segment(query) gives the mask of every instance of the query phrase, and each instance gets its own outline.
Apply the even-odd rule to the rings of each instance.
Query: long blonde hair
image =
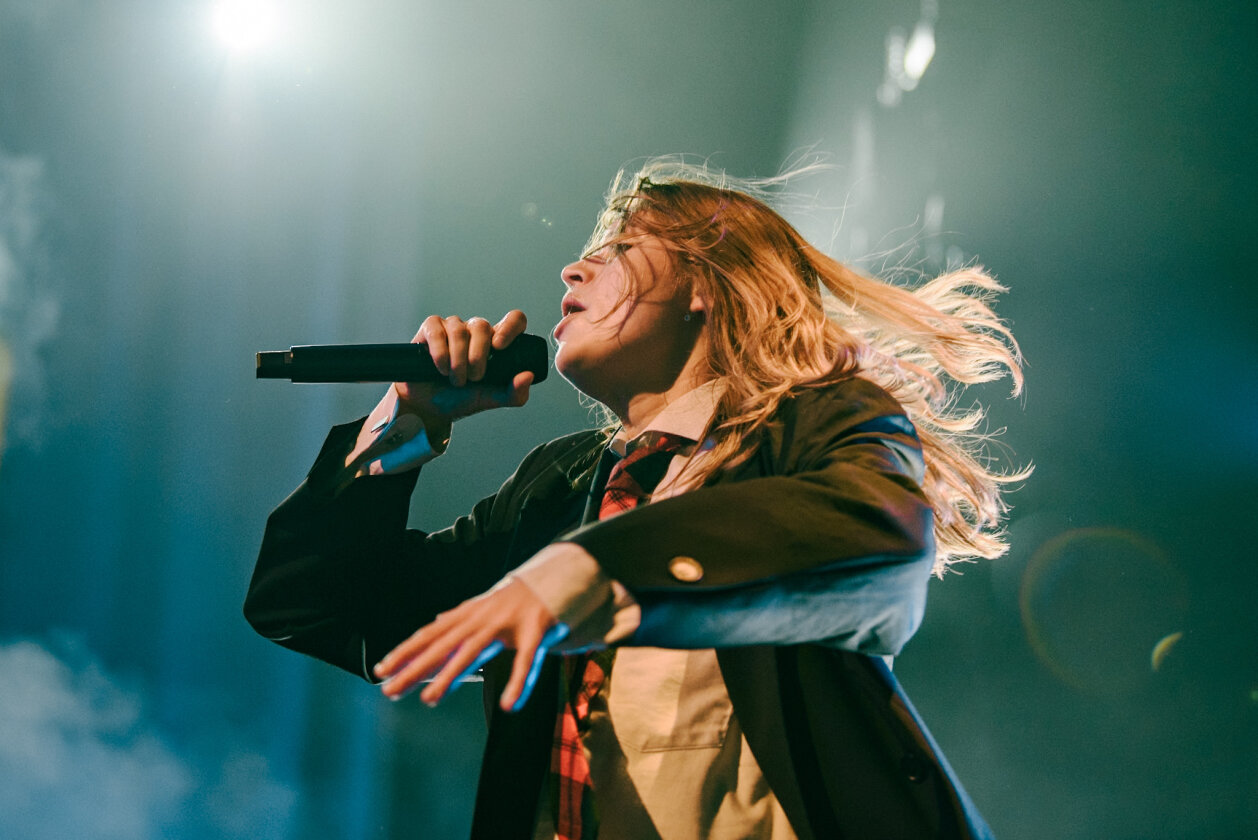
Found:
[[[641,233],[659,238],[671,254],[677,276],[709,302],[707,366],[725,388],[708,433],[716,445],[698,467],[697,482],[750,454],[782,400],[798,389],[855,375],[876,382],[900,402],[922,441],[926,470],[922,488],[935,513],[936,574],[960,558],[1000,556],[1008,548],[998,527],[1007,507],[1002,498],[1003,485],[1024,478],[1030,471],[999,472],[992,469],[982,407],[960,408],[957,398],[965,386],[1011,376],[1015,396],[1022,388],[1021,357],[1015,338],[988,304],[1004,288],[979,267],[950,271],[912,290],[864,276],[816,249],[760,197],[786,178],[736,182],[723,174],[673,158],[657,158],[632,175],[622,171],[614,182],[587,251],[611,247]]]

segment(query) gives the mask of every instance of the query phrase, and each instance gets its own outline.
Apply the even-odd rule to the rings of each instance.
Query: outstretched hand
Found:
[[[425,679],[432,678],[420,694],[420,700],[434,706],[450,691],[457,681],[472,674],[504,649],[515,651],[511,675],[499,701],[504,711],[516,711],[526,702],[535,682],[546,651],[568,635],[568,627],[557,619],[530,588],[518,580],[511,580],[442,614],[396,647],[374,667],[375,676],[386,680],[381,691],[395,701],[409,694]]]

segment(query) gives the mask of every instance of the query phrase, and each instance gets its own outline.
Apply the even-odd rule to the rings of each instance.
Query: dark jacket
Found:
[[[559,438],[532,451],[500,490],[446,530],[428,534],[406,529],[409,501],[418,473],[355,480],[339,491],[335,476],[359,424],[335,428],[308,478],[270,517],[244,611],[252,625],[267,638],[371,679],[370,665],[438,613],[482,592],[551,541],[578,542],[639,600],[643,623],[626,644],[681,648],[715,648],[729,695],[750,747],[801,840],[990,837],[989,832],[880,656],[897,653],[919,625],[934,555],[931,512],[918,486],[923,472],[920,445],[900,406],[879,387],[858,378],[802,390],[784,403],[753,456],[702,488],[599,522],[581,524],[591,486],[598,481],[605,435],[590,431]],[[491,719],[473,829],[475,838],[528,838],[549,761],[558,680],[556,663],[549,661],[527,706],[513,715],[495,706],[511,662],[501,656],[485,668],[486,711]],[[674,577],[677,556],[703,576]]]

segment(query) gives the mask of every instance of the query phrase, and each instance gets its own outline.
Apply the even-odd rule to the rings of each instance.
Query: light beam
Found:
[[[226,47],[236,52],[250,52],[255,51],[273,42],[279,33],[279,16],[276,4],[265,0],[225,0],[215,5],[212,14],[212,23],[215,34]]]

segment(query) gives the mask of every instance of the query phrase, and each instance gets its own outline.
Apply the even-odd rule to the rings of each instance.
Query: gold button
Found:
[[[692,557],[684,556],[678,556],[669,561],[669,570],[675,579],[684,583],[694,583],[702,579],[704,572],[702,565]]]

